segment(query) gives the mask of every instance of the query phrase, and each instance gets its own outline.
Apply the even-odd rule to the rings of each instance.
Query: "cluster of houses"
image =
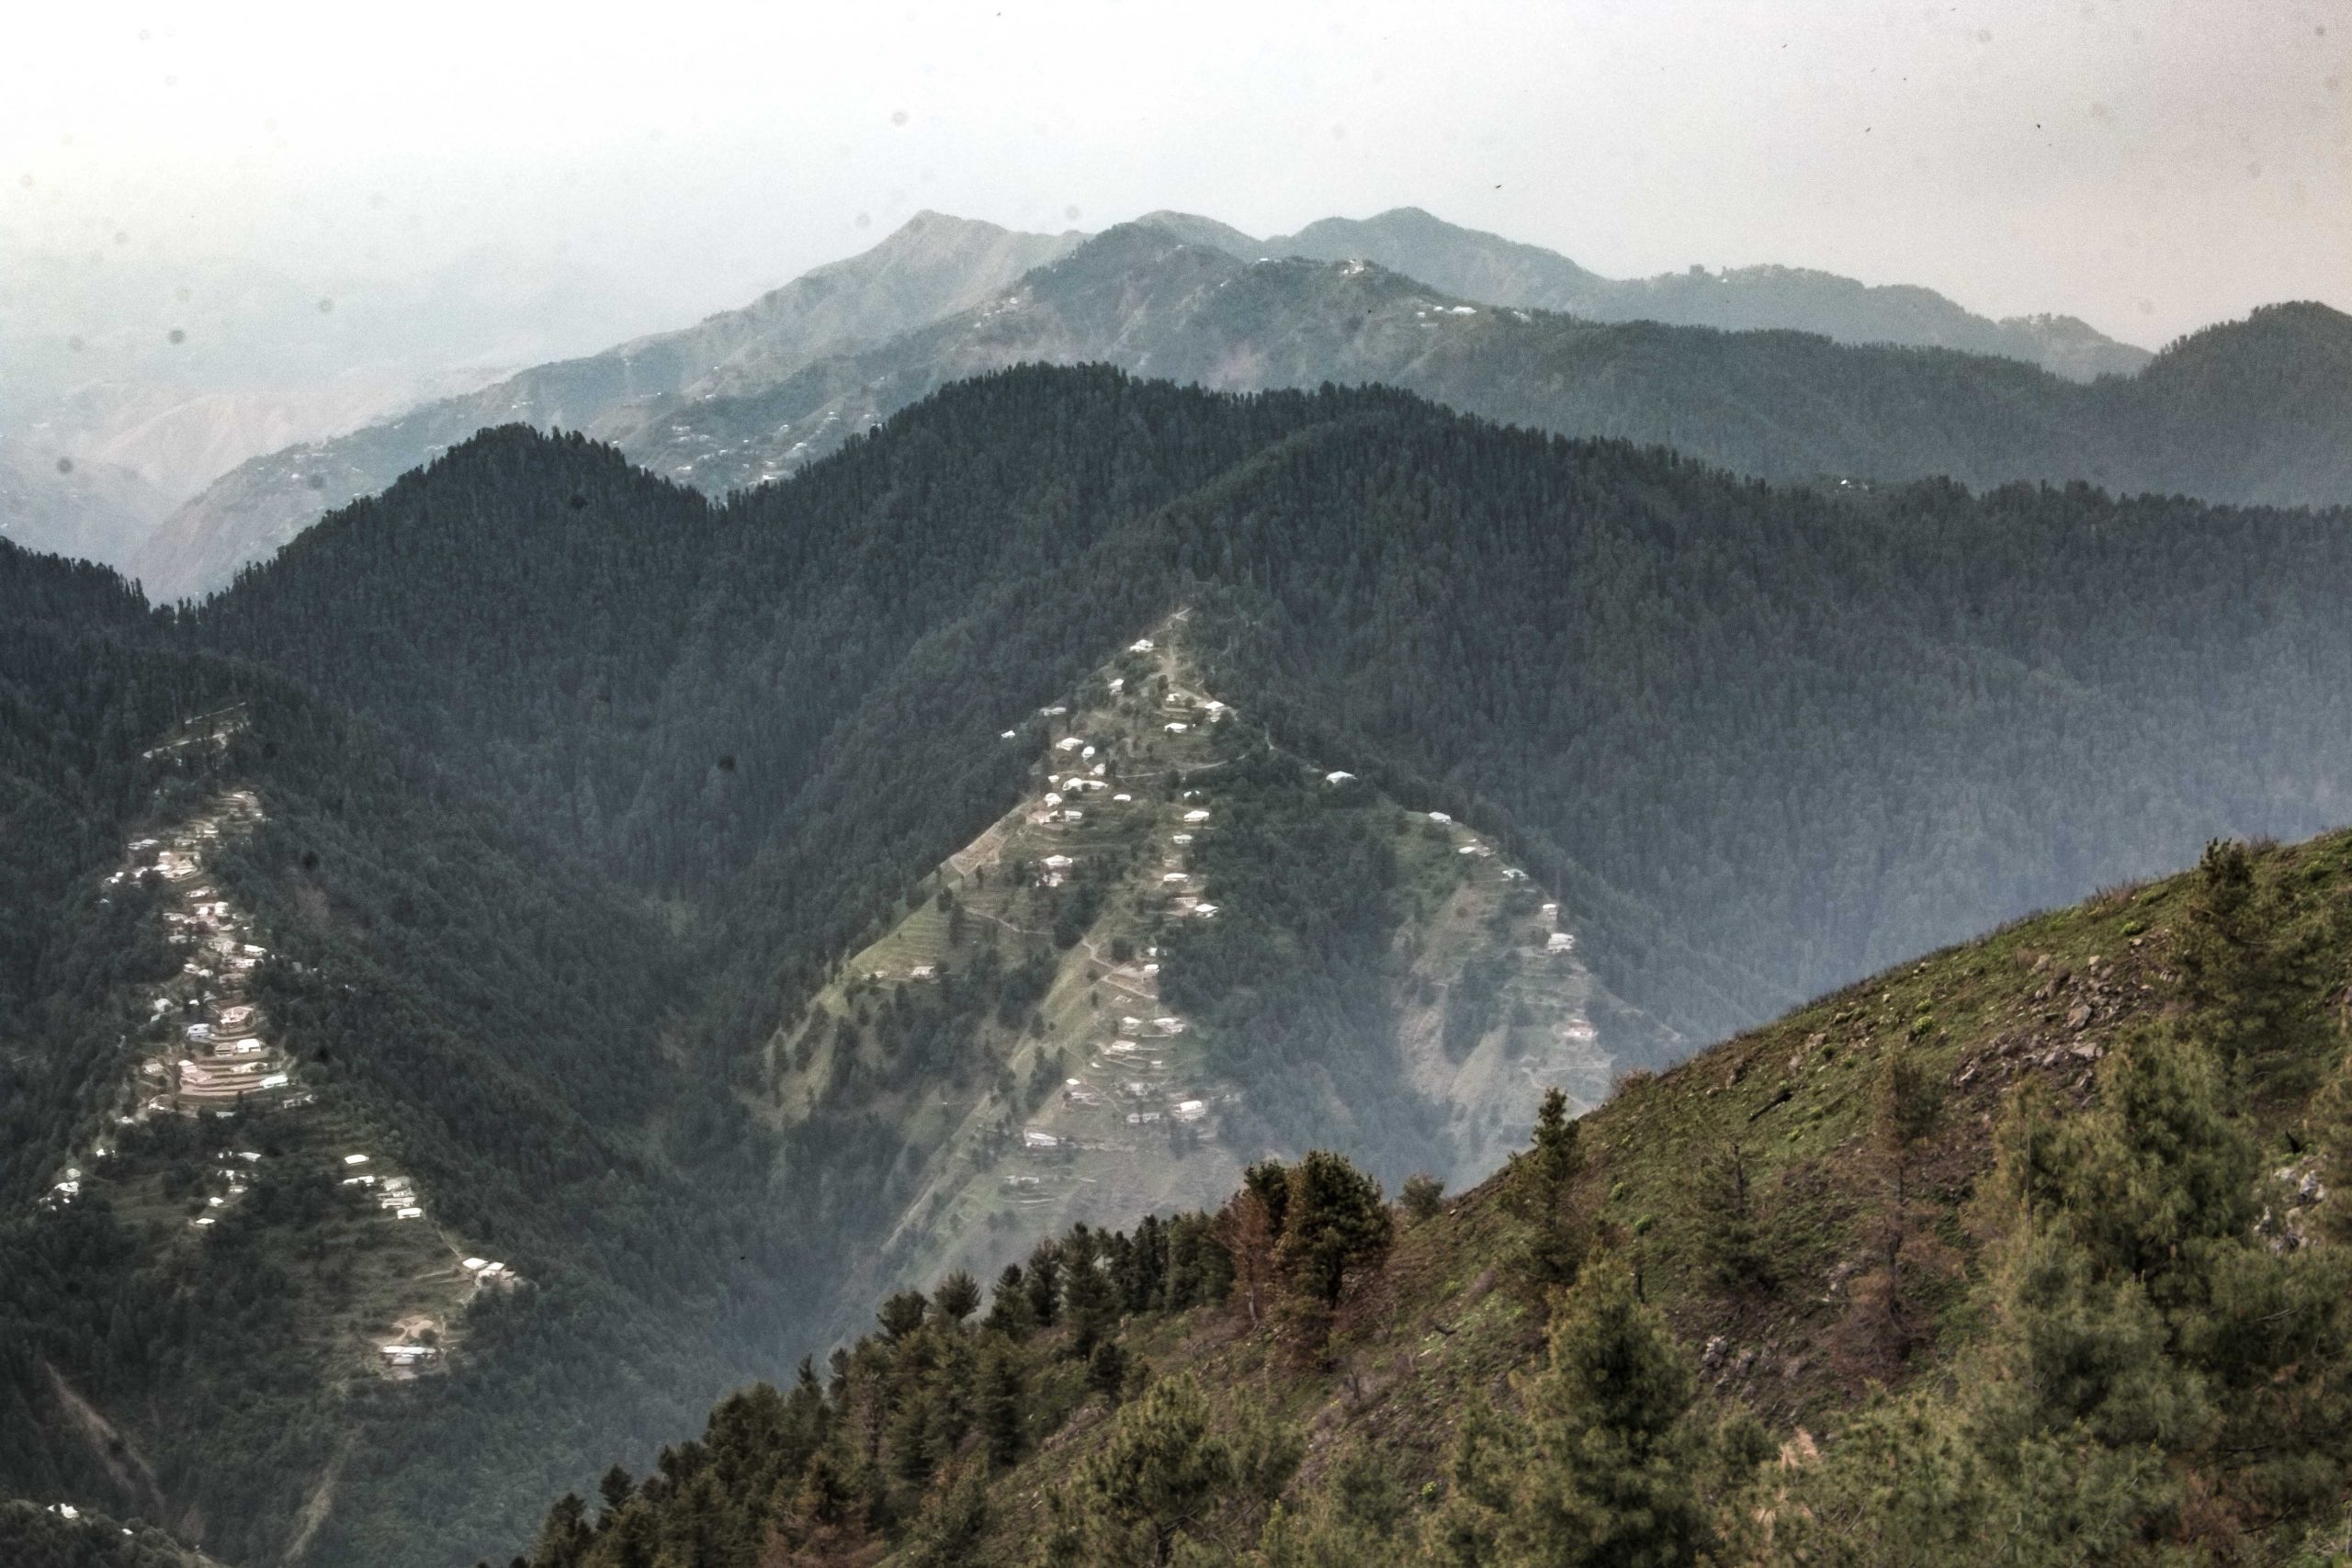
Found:
[[[223,795],[212,810],[191,820],[166,843],[146,839],[133,843],[133,864],[119,875],[157,874],[173,886],[175,896],[162,916],[170,943],[186,952],[178,981],[154,1000],[154,1021],[177,1025],[176,1055],[152,1059],[142,1072],[162,1082],[141,1110],[232,1115],[238,1110],[298,1100],[290,1058],[264,1033],[264,1019],[247,994],[254,972],[270,956],[246,917],[204,877],[204,852],[229,832],[245,831],[263,818],[258,801],[249,790]],[[152,850],[153,863],[139,865],[139,856]]]
[[[161,916],[168,943],[184,954],[178,973],[149,998],[145,1036],[152,1047],[139,1066],[130,1103],[115,1119],[125,1127],[159,1113],[235,1115],[240,1110],[307,1101],[294,1086],[291,1061],[263,1033],[263,1018],[247,995],[254,972],[270,956],[248,920],[207,877],[206,854],[232,835],[243,835],[264,819],[258,797],[243,789],[226,792],[168,836],[138,838],[128,844],[125,863],[106,879],[109,889],[133,881],[160,883],[166,893]],[[217,738],[242,724],[241,710],[190,722],[196,728],[151,750],[151,754],[226,742]],[[243,1194],[251,1172],[231,1167],[222,1172],[222,1187],[190,1223],[199,1230],[212,1227],[219,1211]],[[46,1206],[62,1207],[81,1195],[85,1175],[72,1166],[44,1197]],[[90,1150],[92,1163],[109,1156],[102,1142]]]
[[[503,1261],[470,1257],[462,1260],[460,1266],[473,1280],[477,1290],[496,1289],[513,1289],[520,1280],[520,1276]]]
[[[441,1354],[437,1347],[415,1342],[397,1340],[379,1347],[379,1356],[386,1370],[396,1376],[414,1376],[419,1369],[438,1359]]]
[[[342,1156],[347,1173],[339,1183],[345,1189],[359,1189],[364,1195],[373,1197],[379,1209],[401,1221],[421,1220],[425,1213],[410,1178],[397,1175],[383,1175],[360,1169],[373,1162],[370,1156],[357,1152]]]

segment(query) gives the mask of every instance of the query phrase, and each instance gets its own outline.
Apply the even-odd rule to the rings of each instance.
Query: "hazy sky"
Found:
[[[1261,233],[1404,204],[1555,248],[1607,275],[1775,261],[1931,286],[1991,314],[2054,309],[2148,345],[2266,300],[2301,296],[2352,307],[2352,0],[1842,5],[1789,3],[1250,4],[659,5],[147,6],[16,0],[0,40],[0,238],[72,254],[243,255],[297,274],[411,274],[482,250],[517,271],[554,265],[611,293],[612,338],[719,309],[870,241],[924,206],[1029,228],[1099,227],[1159,206],[1198,210]]]

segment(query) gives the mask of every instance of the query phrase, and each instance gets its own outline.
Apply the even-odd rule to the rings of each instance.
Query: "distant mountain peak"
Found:
[[[1252,260],[1268,254],[1268,243],[1215,219],[1161,209],[1132,220],[1135,225],[1154,227],[1191,243],[1224,251],[1241,260]]]

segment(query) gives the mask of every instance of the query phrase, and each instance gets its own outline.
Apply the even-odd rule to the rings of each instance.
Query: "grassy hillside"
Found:
[[[2217,845],[2197,872],[2024,920],[1823,998],[1659,1075],[1637,1074],[1582,1122],[1539,1127],[1536,1146],[1473,1191],[1387,1213],[1384,1239],[1322,1179],[1250,1180],[1216,1220],[1068,1237],[1057,1292],[1012,1270],[981,1319],[968,1280],[884,1303],[880,1328],[791,1391],[739,1393],[640,1486],[617,1477],[597,1515],[567,1502],[538,1540],[534,1568],[643,1561],[990,1562],[1943,1562],[1999,1529],[2010,1562],[2305,1562],[2342,1550],[2352,1337],[2343,1187],[2352,1169],[2344,998],[2352,980],[2352,834],[2288,847]],[[1353,1224],[1334,1306],[1316,1311],[1305,1253]],[[1290,1217],[1266,1246],[1267,1195]]]

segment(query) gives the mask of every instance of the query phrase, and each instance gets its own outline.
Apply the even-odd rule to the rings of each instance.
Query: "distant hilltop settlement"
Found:
[[[260,966],[276,961],[249,916],[213,877],[207,861],[220,847],[248,838],[266,818],[259,798],[250,788],[225,789],[175,828],[129,841],[122,864],[104,880],[101,902],[110,904],[126,886],[156,893],[166,942],[184,957],[175,974],[146,989],[138,1005],[146,1021],[122,1043],[136,1059],[105,1122],[113,1129],[68,1159],[39,1201],[45,1210],[69,1207],[118,1155],[124,1136],[160,1116],[227,1121],[316,1106],[319,1095],[300,1083],[296,1062],[253,993]],[[396,1224],[427,1222],[427,1209],[413,1178],[375,1168],[376,1156],[365,1151],[328,1152],[313,1145],[308,1156],[340,1165],[339,1186]],[[266,1158],[262,1148],[219,1149],[200,1182],[201,1206],[185,1224],[199,1238],[230,1215],[263,1175]],[[141,753],[145,758],[221,750],[242,725],[241,708],[178,726],[174,737]],[[507,1263],[466,1256],[456,1266],[473,1293],[514,1289],[525,1281]],[[404,1377],[440,1358],[440,1349],[403,1336],[378,1348],[381,1370]]]
[[[1230,705],[1193,688],[1173,649],[1148,637],[1127,645],[1126,653],[1150,661],[1162,694],[1158,709],[1142,726],[1159,730],[1158,767],[1136,769],[1131,728],[1102,713],[1074,714],[1069,702],[1046,705],[1035,715],[1059,735],[1046,746],[1042,791],[994,835],[988,863],[1005,864],[1031,851],[1037,885],[1060,888],[1079,876],[1090,853],[1116,853],[1125,831],[1146,820],[1163,832],[1159,870],[1148,875],[1147,906],[1178,920],[1214,920],[1220,908],[1204,895],[1194,852],[1216,826],[1216,813],[1203,787],[1182,787],[1164,808],[1136,794],[1170,771],[1206,782],[1224,759],[1215,738],[1237,713]],[[1198,1051],[1182,1049],[1186,1020],[1157,1010],[1161,952],[1146,942],[1132,957],[1098,955],[1083,939],[1089,982],[1136,1010],[1118,1018],[1109,1039],[1090,1042],[1052,1100],[1058,1113],[1027,1120],[1018,1147],[1032,1157],[1050,1159],[1077,1149],[1117,1149],[1115,1130],[1174,1123],[1198,1138],[1215,1140],[1214,1108],[1239,1098],[1231,1089],[1189,1090],[1174,1087],[1204,1066]],[[1416,813],[1456,840],[1455,852],[1472,863],[1496,859],[1494,845],[1457,825],[1443,810]],[[1546,901],[1540,908],[1545,954],[1572,954],[1577,939],[1558,927],[1559,905]],[[1048,1204],[1035,1176],[1008,1176],[1022,1205]],[[962,892],[982,917],[1009,924],[986,893],[966,882]],[[1114,706],[1132,696],[1125,677],[1113,675],[1103,683]],[[1321,772],[1324,786],[1338,792],[1358,782],[1352,772]],[[1574,1044],[1590,1044],[1595,1031],[1579,1017],[1570,1026]],[[901,972],[907,980],[932,980],[936,965],[922,962]],[[1495,874],[1504,883],[1527,881],[1523,869],[1502,865]],[[1001,732],[1007,742],[1023,739],[1018,728]],[[866,977],[879,982],[891,976],[876,968]]]

